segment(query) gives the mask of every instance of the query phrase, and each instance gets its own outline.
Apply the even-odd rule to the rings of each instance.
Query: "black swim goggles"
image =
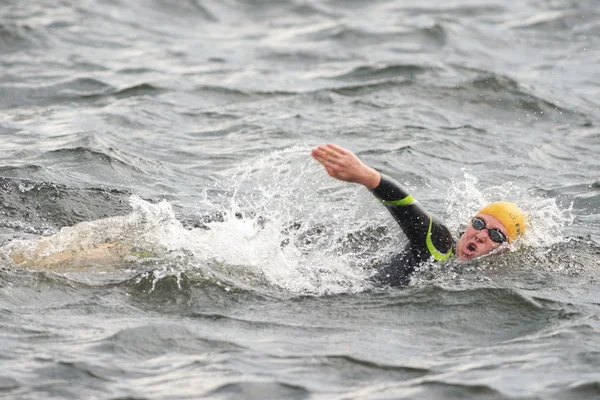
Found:
[[[487,228],[484,220],[478,217],[474,217],[471,221],[471,223],[474,229],[479,230],[487,229],[490,239],[494,242],[499,243],[503,243],[507,241],[506,236],[499,230],[495,228]]]

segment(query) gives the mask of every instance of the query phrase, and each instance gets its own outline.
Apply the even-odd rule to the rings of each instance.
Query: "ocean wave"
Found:
[[[329,88],[321,89],[318,91],[332,92],[339,95],[357,97],[366,94],[371,94],[374,92],[384,90],[388,91],[392,89],[409,85],[415,83],[409,80],[382,80],[384,81],[368,82],[363,84],[345,85],[338,86],[334,88]]]
[[[437,4],[429,7],[425,4],[419,7],[415,7],[410,5],[404,6],[396,6],[390,11],[401,12],[413,17],[425,15],[450,16],[459,17],[487,17],[491,15],[497,15],[502,14],[507,11],[507,8],[501,5],[495,4],[484,5],[473,3],[475,4],[465,5],[448,6]]]
[[[160,324],[150,324],[120,329],[115,333],[103,339],[92,347],[94,351],[112,354],[117,352],[138,360],[150,359],[172,352],[175,347],[180,351],[197,353],[207,351],[234,351],[241,347],[229,341],[203,337],[180,325]]]
[[[297,399],[307,399],[311,397],[311,391],[307,388],[300,385],[274,381],[270,382],[258,381],[251,381],[244,379],[243,381],[231,382],[219,385],[215,388],[204,392],[202,395],[206,397],[222,399],[235,399],[246,396],[250,393],[268,393],[270,397],[274,398]]]
[[[451,398],[458,399],[474,398],[497,399],[501,399],[506,398],[506,394],[490,385],[472,383],[458,383],[450,381],[447,382],[442,379],[426,378],[417,384],[406,390],[408,396],[398,398],[432,398],[447,399]]]
[[[567,107],[565,102],[558,98],[548,99],[543,91],[531,86],[523,84],[509,76],[488,71],[466,68],[457,67],[466,76],[450,87],[444,82],[437,86],[428,87],[427,91],[437,90],[447,96],[460,100],[460,105],[463,109],[465,104],[484,105],[487,112],[486,116],[495,115],[501,119],[517,113],[523,122],[537,123],[545,121],[552,122],[569,120],[579,124],[588,123],[590,117],[582,110],[571,103],[571,107]],[[455,107],[449,102],[447,106]]]
[[[408,64],[404,65],[397,64],[395,65],[388,65],[380,67],[370,66],[366,65],[353,68],[350,72],[344,72],[331,76],[325,77],[328,79],[367,82],[375,80],[382,80],[389,82],[397,79],[400,77],[413,79],[426,71],[430,71],[430,68],[425,66]]]
[[[296,35],[299,40],[318,43],[325,41],[330,41],[343,46],[352,48],[376,44],[389,43],[395,44],[410,40],[413,46],[416,42],[422,46],[433,46],[436,48],[442,48],[446,43],[448,37],[443,25],[437,23],[431,26],[419,28],[412,27],[407,30],[401,31],[373,31],[345,24],[341,22],[328,22],[328,23],[312,26],[307,30],[306,28],[297,32]]]
[[[63,179],[65,182],[69,181],[74,185],[95,186],[93,185],[121,188],[126,188],[129,182],[135,180],[146,179],[147,173],[144,168],[157,165],[156,163],[150,162],[138,155],[130,155],[126,152],[108,149],[97,149],[81,146],[75,147],[64,147],[44,152],[34,157],[36,162],[47,166],[51,165],[56,175],[74,175],[72,180]],[[81,173],[81,177],[77,177],[77,171]]]
[[[294,50],[288,46],[283,47],[270,47],[267,49],[262,51],[261,58],[265,60],[274,61],[281,63],[289,63],[293,65],[301,64],[313,64],[321,62],[334,62],[339,60],[339,57],[337,57],[324,51],[318,51],[318,49],[310,49]]]
[[[8,22],[0,20],[0,54],[4,54],[21,51],[26,48],[36,47],[44,44],[47,39],[47,34],[41,30],[34,27],[28,24],[17,22]]]
[[[558,389],[549,399],[563,400],[571,400],[569,399],[577,400],[587,398],[591,399],[598,396],[600,393],[600,380],[595,379],[581,381],[581,380],[570,385],[565,389]],[[596,356],[591,363],[592,368],[596,368],[600,363],[596,353]]]
[[[18,178],[11,178],[1,177],[0,182],[0,197],[2,201],[1,210],[4,216],[0,225],[21,231],[40,234],[55,230],[60,227],[73,225],[80,222],[117,215],[131,210],[122,200],[130,195],[124,190],[104,188],[80,188],[57,183],[36,181]],[[38,167],[36,171],[45,170]]]
[[[465,288],[459,285],[439,286],[424,285],[421,287],[415,286],[404,293],[399,293],[383,302],[377,304],[377,308],[391,308],[415,306],[424,306],[428,308],[454,306],[462,305],[466,309],[479,304],[487,304],[499,311],[513,309],[519,309],[525,316],[529,313],[538,313],[546,315],[546,308],[553,309],[558,308],[549,304],[542,304],[536,301],[531,297],[511,288],[489,286],[475,279],[471,283],[467,283]],[[465,270],[471,269],[466,265]],[[435,271],[443,274],[443,271]],[[465,271],[464,275],[470,273]]]
[[[555,198],[562,204],[566,206],[572,206],[574,210],[577,210],[577,215],[598,215],[600,207],[600,181],[594,181],[594,182],[575,184],[576,185],[565,185],[551,189],[536,188],[537,191],[550,198]]]
[[[82,99],[91,98],[111,92],[115,90],[112,86],[93,78],[73,78],[54,83],[44,85],[20,84],[7,85],[0,88],[0,94],[4,94],[0,100],[0,106],[4,108],[20,107],[24,104],[35,105],[54,104],[57,102],[72,101],[75,99]]]
[[[320,357],[323,363],[342,368],[349,367],[367,370],[372,370],[375,374],[379,372],[385,371],[397,374],[399,379],[412,379],[422,377],[432,372],[430,369],[413,367],[405,365],[397,365],[380,363],[350,355],[328,355]]]
[[[540,117],[545,113],[562,112],[571,114],[575,114],[575,111],[567,110],[548,100],[538,97],[529,89],[521,85],[517,81],[506,76],[491,73],[487,73],[486,76],[482,76],[475,79],[470,82],[457,86],[457,89],[465,89],[469,91],[474,91],[472,101],[475,102],[487,102],[500,106],[506,106],[506,103],[510,103],[513,109],[515,105],[520,109],[536,113]]]
[[[564,10],[549,10],[542,12],[537,12],[533,15],[527,16],[523,18],[516,17],[502,24],[503,27],[511,28],[511,29],[545,30],[554,34],[560,31],[567,31],[569,33],[598,19],[599,14],[591,10],[587,10],[569,9]]]
[[[169,15],[186,18],[186,19],[191,18],[198,19],[210,22],[214,22],[219,21],[217,17],[210,9],[204,5],[202,0],[186,0],[178,1],[174,3],[168,0],[151,0],[149,6],[155,10],[158,10]],[[143,7],[148,6],[145,2],[138,7]]]
[[[292,23],[300,19],[330,18],[335,19],[341,15],[339,11],[322,3],[317,3],[294,0],[288,0],[270,1],[266,2],[249,0],[234,0],[226,2],[220,2],[212,7],[213,11],[221,21],[227,21],[231,19],[232,14],[244,20],[248,19],[262,22],[266,19],[275,24]]]
[[[146,83],[138,84],[120,89],[114,92],[114,95],[119,98],[125,98],[138,96],[155,95],[164,92],[164,90],[158,87],[151,84]]]
[[[213,94],[214,93],[222,95],[230,96],[233,98],[246,98],[250,96],[249,94],[241,90],[229,88],[224,86],[210,85],[199,85],[193,89],[194,92],[201,93],[209,93]]]

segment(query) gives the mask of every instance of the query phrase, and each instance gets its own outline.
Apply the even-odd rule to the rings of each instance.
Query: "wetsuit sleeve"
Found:
[[[409,240],[409,247],[416,262],[424,262],[432,257],[437,261],[444,260],[452,254],[453,241],[451,233],[441,220],[424,210],[416,200],[399,184],[382,173],[380,185],[371,192],[386,206]]]

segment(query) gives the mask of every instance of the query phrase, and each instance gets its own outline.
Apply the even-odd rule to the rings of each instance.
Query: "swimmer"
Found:
[[[315,146],[310,155],[323,165],[330,176],[339,180],[360,184],[368,188],[382,204],[386,206],[409,240],[407,247],[404,251],[394,256],[390,264],[378,272],[372,279],[377,283],[393,286],[403,286],[409,283],[411,275],[417,266],[432,259],[441,262],[455,254],[460,261],[468,261],[487,254],[494,250],[499,251],[524,234],[526,227],[526,216],[516,204],[509,202],[495,202],[484,207],[471,220],[469,225],[456,244],[449,230],[441,220],[423,209],[415,199],[400,185],[392,179],[365,164],[352,152],[333,144]]]

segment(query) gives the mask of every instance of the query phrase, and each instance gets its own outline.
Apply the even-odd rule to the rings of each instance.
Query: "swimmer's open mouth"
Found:
[[[463,253],[465,257],[470,258],[474,257],[476,255],[477,245],[476,243],[470,242],[464,248]]]

